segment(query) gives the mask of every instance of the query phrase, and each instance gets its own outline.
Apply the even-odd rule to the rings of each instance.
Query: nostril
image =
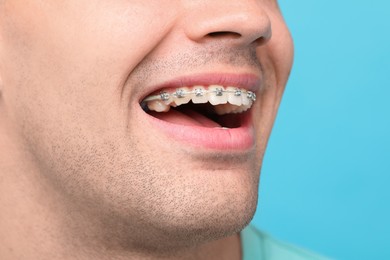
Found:
[[[265,44],[270,40],[272,36],[272,32],[271,25],[269,25],[266,31],[263,32],[262,35],[255,40],[254,39],[254,43],[258,46],[264,45]]]
[[[231,39],[235,40],[237,39],[241,39],[245,40],[243,35],[239,33],[232,31],[215,31],[217,32],[212,32],[207,34],[206,37],[209,39],[219,40],[226,39]],[[265,33],[261,36],[257,38],[254,38],[252,42],[253,43],[257,46],[259,46],[263,45],[268,42],[271,36],[270,30],[269,32]]]
[[[233,39],[241,37],[242,35],[238,33],[229,31],[220,31],[216,32],[212,32],[207,34],[208,37],[213,38],[235,38]]]
[[[267,37],[259,37],[259,38],[255,40],[255,44],[259,46],[262,45],[264,45],[267,41],[268,43],[269,38]]]

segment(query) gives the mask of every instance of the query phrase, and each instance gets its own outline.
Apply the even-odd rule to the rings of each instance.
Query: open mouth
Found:
[[[141,106],[146,113],[158,119],[174,124],[186,126],[198,126],[210,128],[235,129],[243,125],[245,116],[255,100],[256,96],[254,92],[242,88],[234,87],[225,87],[221,85],[211,85],[207,87],[203,86],[184,87],[172,89],[163,89],[156,93],[149,95],[141,101]]]

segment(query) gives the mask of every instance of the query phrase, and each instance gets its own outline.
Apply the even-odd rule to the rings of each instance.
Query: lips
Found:
[[[214,150],[224,150],[241,151],[250,149],[254,144],[254,132],[250,108],[256,100],[256,92],[260,87],[260,79],[254,75],[248,74],[233,75],[229,74],[208,74],[181,78],[156,86],[140,100],[147,122],[168,138],[181,143],[195,147]]]

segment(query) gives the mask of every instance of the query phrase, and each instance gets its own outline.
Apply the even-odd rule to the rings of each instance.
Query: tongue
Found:
[[[170,111],[164,113],[164,112],[160,113],[156,112],[150,112],[151,115],[161,120],[169,122],[175,124],[190,126],[199,126],[212,128],[217,127],[221,127],[221,125],[201,114],[193,110],[187,110],[183,112],[172,109],[170,109]]]

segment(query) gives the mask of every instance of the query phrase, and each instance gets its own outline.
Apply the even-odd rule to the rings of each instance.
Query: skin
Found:
[[[117,1],[95,0],[0,0],[0,259],[241,259],[241,250],[238,232],[249,223],[256,209],[259,174],[264,152],[292,64],[293,54],[292,40],[275,0],[243,0],[237,1],[215,0],[121,0]],[[148,87],[179,76],[207,73],[261,73],[264,85],[253,108],[256,143],[255,148],[244,152],[203,150],[169,141],[157,130],[147,126],[141,115],[139,102]]]

